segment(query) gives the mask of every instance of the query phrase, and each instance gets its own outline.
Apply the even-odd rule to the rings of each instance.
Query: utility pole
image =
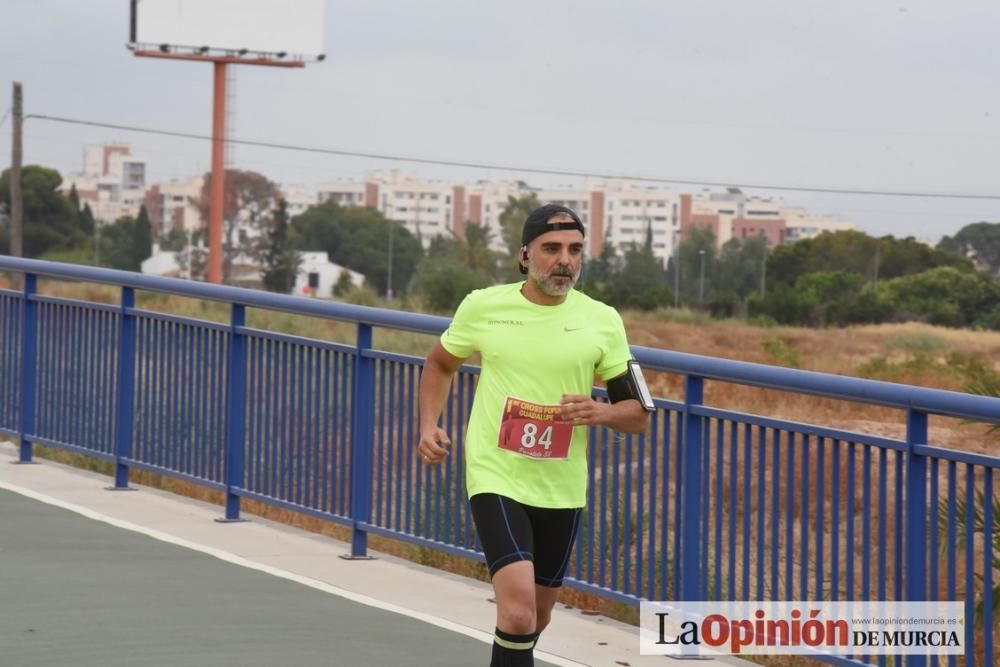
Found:
[[[383,214],[388,221],[389,226],[388,231],[387,264],[387,277],[385,297],[387,301],[391,301],[393,297],[392,288],[393,243],[393,227],[395,223],[392,217],[392,206],[386,194],[382,192],[382,208]]]
[[[209,257],[207,271],[207,282],[221,285],[223,272],[223,231],[225,187],[226,87],[227,63],[223,60],[216,60],[213,64],[214,68],[213,90],[212,159],[212,176],[210,190],[209,223]]]
[[[393,299],[394,295],[392,285],[393,251],[393,231],[396,223],[390,219],[389,224],[388,247],[388,257],[387,280],[386,299],[390,301]]]
[[[13,82],[12,136],[12,163],[10,177],[11,216],[10,223],[10,252],[12,256],[23,257],[23,205],[22,182],[22,139],[23,105],[21,82]]]

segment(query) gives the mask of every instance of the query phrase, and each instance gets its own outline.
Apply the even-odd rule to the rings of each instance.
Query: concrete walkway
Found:
[[[257,518],[245,523],[218,524],[222,508],[145,487],[136,492],[108,492],[108,477],[45,461],[37,465],[8,465],[16,459],[16,448],[5,442],[0,447],[0,663],[6,667],[213,666],[422,665],[467,667],[488,664],[494,617],[490,586],[378,553],[375,561],[347,561],[338,557],[350,550],[348,544]],[[638,629],[601,617],[591,617],[559,606],[536,651],[536,665],[636,667],[677,663],[664,657],[638,655]],[[726,664],[748,664],[734,659]]]

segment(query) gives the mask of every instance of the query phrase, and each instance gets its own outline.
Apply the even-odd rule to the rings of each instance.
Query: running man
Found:
[[[427,465],[438,465],[449,455],[450,437],[438,424],[454,374],[473,352],[480,352],[482,364],[466,438],[466,486],[476,527],[486,558],[498,606],[491,667],[533,666],[533,647],[549,621],[568,563],[586,493],[588,428],[596,424],[627,433],[641,433],[648,427],[648,410],[653,409],[640,372],[630,353],[622,320],[614,309],[573,289],[582,268],[585,228],[577,215],[567,207],[549,204],[534,210],[524,222],[518,268],[527,280],[474,291],[462,301],[451,324],[426,358],[420,386],[420,439],[417,452]],[[606,382],[611,403],[597,402],[590,397],[595,374]]]

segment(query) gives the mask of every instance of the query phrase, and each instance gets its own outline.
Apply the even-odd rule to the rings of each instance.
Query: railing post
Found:
[[[682,503],[681,520],[680,589],[680,600],[692,601],[703,600],[706,589],[702,577],[704,570],[702,561],[700,528],[702,521],[702,474],[704,417],[692,413],[691,408],[702,404],[704,397],[704,380],[700,377],[688,375],[685,379],[685,391],[684,432],[682,454],[682,473],[680,499]]]
[[[23,290],[22,344],[21,395],[19,427],[19,463],[32,463],[32,445],[28,437],[33,434],[35,426],[35,407],[37,331],[37,305],[32,299],[37,290],[37,275],[25,272]]]
[[[226,420],[225,437],[225,464],[224,471],[226,490],[226,500],[225,517],[220,522],[240,522],[240,496],[237,491],[242,489],[244,482],[245,452],[246,355],[246,335],[238,330],[246,325],[245,306],[232,303],[227,368]]]
[[[923,601],[928,599],[927,590],[928,500],[926,487],[927,481],[927,458],[912,451],[913,446],[928,443],[928,414],[910,408],[907,412],[907,420],[905,474],[905,501],[904,505],[905,543],[904,593],[906,601]],[[914,655],[905,657],[905,666],[910,667],[921,667],[926,664],[926,656]]]
[[[129,475],[129,465],[123,461],[132,458],[133,442],[135,353],[136,343],[136,327],[135,316],[127,311],[134,308],[135,302],[134,289],[122,286],[119,323],[118,373],[115,452],[115,482],[112,488],[118,490],[128,489]]]
[[[373,448],[375,377],[375,364],[373,359],[362,355],[372,347],[372,325],[359,322],[356,355],[354,361],[351,428],[350,495],[350,509],[353,529],[351,553],[348,557],[356,559],[367,558],[367,531],[359,524],[371,522],[371,501],[373,478]]]

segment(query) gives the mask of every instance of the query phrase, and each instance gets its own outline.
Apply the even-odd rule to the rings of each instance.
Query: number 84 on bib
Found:
[[[557,420],[560,406],[538,404],[514,398],[508,397],[504,407],[503,415],[499,430],[498,447],[535,459],[567,459],[574,429],[571,423]]]

